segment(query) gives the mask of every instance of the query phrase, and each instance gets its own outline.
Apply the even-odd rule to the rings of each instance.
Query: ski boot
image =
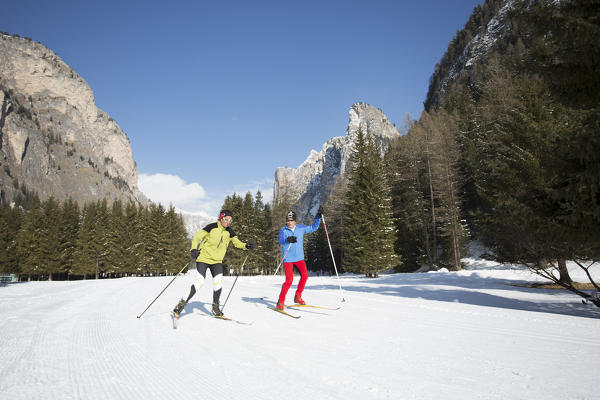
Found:
[[[282,302],[278,302],[276,306],[277,309],[280,310],[284,310],[284,303]]]
[[[294,298],[294,302],[297,304],[304,305],[307,303],[303,300],[302,300],[301,296],[296,294]]]
[[[177,319],[182,312],[186,304],[186,303],[182,298],[177,305],[173,310],[173,315],[176,317]]]
[[[220,309],[219,304],[220,303],[213,303],[212,310],[212,312],[213,316],[218,317],[223,317],[224,315]]]

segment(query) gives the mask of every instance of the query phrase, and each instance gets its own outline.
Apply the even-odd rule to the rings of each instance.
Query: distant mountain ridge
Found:
[[[137,172],[129,140],[115,121],[95,105],[93,93],[87,82],[43,44],[0,32],[0,195],[9,202],[21,191],[36,192],[42,200],[52,196],[62,201],[69,197],[81,203],[106,198],[109,202],[118,199],[145,204],[149,202],[138,189]]]
[[[285,196],[298,203],[300,207],[298,215],[301,220],[305,220],[309,215],[314,216],[320,204],[324,203],[339,175],[346,172],[347,166],[359,128],[365,133],[371,134],[377,147],[383,155],[392,141],[401,135],[398,130],[381,110],[362,102],[353,104],[349,111],[349,121],[345,136],[334,137],[323,144],[320,153],[312,149],[306,160],[298,168],[278,167],[275,172],[273,201],[275,205]]]
[[[183,219],[184,223],[188,236],[188,238],[192,238],[196,233],[210,223],[217,221],[217,217],[211,217],[203,213],[192,213],[181,210],[177,210],[181,215]]]

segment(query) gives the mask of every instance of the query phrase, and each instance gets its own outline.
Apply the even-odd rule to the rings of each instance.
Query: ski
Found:
[[[250,322],[245,322],[237,320],[224,316],[219,316],[213,315],[214,318],[229,321],[234,322],[238,324],[247,325],[252,325],[252,323]]]
[[[303,308],[305,307],[322,309],[327,310],[338,310],[342,307],[340,306],[333,308],[334,307],[315,306],[317,305],[302,304],[294,304],[292,305],[286,306],[286,308]]]
[[[271,307],[269,306],[268,308],[275,311],[293,318],[295,319],[299,319],[301,316],[291,314],[283,310],[281,310],[275,307]]]

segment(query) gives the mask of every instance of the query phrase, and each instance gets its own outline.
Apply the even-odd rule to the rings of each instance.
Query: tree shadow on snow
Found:
[[[582,304],[578,296],[573,295],[573,300],[566,302],[564,296],[568,293],[563,290],[526,288],[514,285],[530,282],[523,280],[509,280],[473,275],[469,276],[449,275],[436,279],[435,274],[426,274],[400,275],[396,274],[378,278],[344,277],[341,282],[344,292],[376,293],[381,295],[448,302],[518,310],[559,314],[590,318],[600,318],[600,308],[594,306]],[[538,301],[510,298],[510,292],[517,292],[535,295],[542,295],[546,298]],[[337,291],[340,287],[336,284],[312,285],[309,279],[307,290],[326,290]],[[548,298],[556,297],[556,301],[548,300]],[[506,292],[508,296],[502,296],[502,292]],[[357,280],[364,284],[357,285]],[[344,286],[344,279],[348,284]],[[498,292],[493,294],[489,291]]]

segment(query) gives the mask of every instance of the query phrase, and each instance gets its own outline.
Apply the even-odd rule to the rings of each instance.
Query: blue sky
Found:
[[[152,199],[188,210],[216,215],[225,195],[260,190],[271,200],[274,169],[279,166],[296,167],[305,160],[311,149],[320,150],[323,143],[333,137],[345,134],[350,106],[359,100],[379,108],[400,128],[407,113],[417,119],[422,109],[430,77],[452,38],[463,27],[474,8],[482,0],[362,1],[171,1],[38,1],[20,0],[3,3],[0,13],[0,30],[30,38],[50,48],[86,80],[93,90],[97,106],[114,118],[129,138],[140,177],[140,187]]]

